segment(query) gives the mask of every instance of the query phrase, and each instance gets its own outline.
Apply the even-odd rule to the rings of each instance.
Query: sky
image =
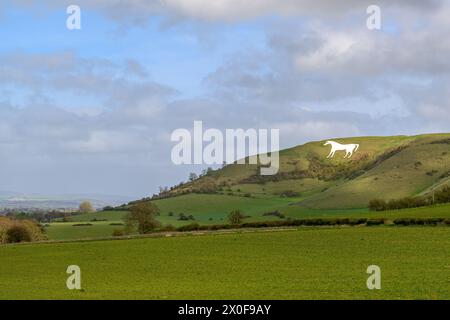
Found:
[[[450,41],[450,4],[443,0],[366,1],[284,0],[146,0],[41,0],[1,0],[0,5],[0,152],[0,189],[26,193],[56,194],[73,193],[114,194],[138,198],[156,193],[159,186],[170,186],[186,180],[190,171],[200,172],[206,166],[176,165],[171,162],[171,133],[178,128],[192,129],[194,120],[202,120],[205,128],[247,128],[280,129],[280,148],[298,145],[312,140],[369,135],[395,135],[450,132]],[[66,26],[67,6],[77,4],[81,10],[81,30],[69,30]],[[378,5],[381,11],[381,30],[369,30],[366,25],[368,5]]]

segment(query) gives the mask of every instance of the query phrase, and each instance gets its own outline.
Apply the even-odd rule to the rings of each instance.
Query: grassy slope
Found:
[[[343,152],[338,152],[333,159],[326,159],[330,147],[323,147],[323,141],[315,142],[280,151],[280,174],[302,170],[322,175],[332,172],[364,173],[356,178],[328,180],[314,178],[294,179],[288,179],[278,182],[269,182],[265,184],[256,184],[242,183],[242,180],[258,173],[255,165],[230,165],[204,178],[171,191],[175,193],[203,183],[212,179],[218,184],[225,183],[230,186],[224,188],[223,193],[235,192],[239,190],[243,193],[248,192],[257,197],[272,197],[284,191],[289,190],[300,192],[302,196],[300,200],[303,206],[314,208],[334,209],[339,208],[360,208],[367,207],[368,202],[376,196],[385,199],[416,195],[433,186],[439,185],[444,180],[441,176],[450,170],[450,143],[435,144],[431,142],[450,138],[450,134],[433,134],[429,135],[380,137],[361,137],[334,139],[339,142],[344,143],[356,142],[360,144],[359,150],[349,159],[343,159]],[[406,148],[373,166],[370,165],[384,154],[406,145]],[[360,169],[371,166],[363,172]]]
[[[440,176],[450,170],[450,144],[429,144],[430,139],[429,135],[424,137],[418,137],[411,146],[379,164],[379,165],[357,178],[318,194],[306,200],[303,204],[317,208],[350,208],[366,206],[370,200],[376,197],[387,199],[397,198],[419,194],[442,179]],[[434,171],[432,174],[426,174]]]
[[[115,241],[82,242],[58,244],[36,244],[0,246],[0,281],[2,285],[0,299],[118,299],[316,299],[352,299],[396,298],[417,299],[450,299],[450,288],[447,283],[450,276],[450,245],[449,228],[433,227],[414,228],[367,227],[361,228],[304,229],[297,231],[261,232],[246,234],[213,235]],[[380,265],[382,272],[382,290],[372,292],[366,288],[366,267],[372,264]],[[82,292],[68,290],[65,285],[67,277],[66,269],[69,264],[80,265],[82,272]]]

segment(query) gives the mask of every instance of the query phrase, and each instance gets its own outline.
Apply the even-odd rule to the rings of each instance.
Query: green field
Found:
[[[220,299],[444,299],[450,299],[450,227],[384,227],[326,228],[302,228],[298,230],[282,231],[182,236],[178,237],[62,243],[8,245],[0,246],[0,299]],[[71,291],[66,288],[66,267],[73,264],[79,265],[82,273],[82,291]],[[382,290],[367,290],[366,285],[366,267],[373,264],[380,265],[382,278]]]
[[[278,210],[290,218],[362,218],[385,218],[392,221],[397,218],[450,218],[450,205],[438,205],[431,207],[427,207],[378,212],[372,212],[367,209],[310,209],[295,204],[295,199],[274,197],[264,199],[222,195],[209,195],[191,194],[155,201],[162,213],[156,218],[164,225],[180,226],[194,222],[201,224],[218,224],[227,223],[227,214],[234,209],[241,209],[247,217],[244,221],[259,221],[278,220],[279,218],[271,216],[262,216],[265,212]],[[122,223],[127,211],[105,211],[93,213],[77,215],[70,217],[71,222],[56,222],[49,224],[46,230],[49,240],[68,240],[90,238],[102,238],[111,236],[114,230],[124,228],[120,226],[111,226],[110,223]],[[181,212],[195,216],[195,221],[179,221],[177,215]],[[93,226],[72,226],[79,222],[89,222]],[[173,216],[169,216],[169,212],[173,212]],[[91,221],[94,219],[107,221]]]

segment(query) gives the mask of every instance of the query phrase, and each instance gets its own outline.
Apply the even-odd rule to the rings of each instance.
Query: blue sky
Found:
[[[194,120],[201,120],[209,128],[275,128],[280,130],[280,144],[283,148],[314,140],[347,136],[413,134],[450,131],[449,47],[444,40],[450,33],[448,20],[449,6],[445,1],[378,1],[382,15],[382,29],[373,31],[366,28],[366,4],[358,0],[340,2],[323,0],[250,0],[246,2],[186,0],[115,2],[103,0],[80,0],[82,30],[66,29],[66,7],[73,2],[64,0],[23,0],[19,2],[5,1],[0,4],[0,168],[0,190],[11,190],[26,193],[92,193],[119,194],[137,198],[157,192],[159,186],[172,185],[186,179],[190,171],[200,171],[205,166],[175,166],[170,159],[170,133],[177,128],[191,129]]]
[[[265,45],[265,35],[264,22],[258,21],[242,22],[233,24],[222,23],[206,28],[202,25],[192,22],[166,27],[162,18],[155,15],[139,26],[124,26],[108,19],[93,10],[82,10],[82,29],[70,31],[64,27],[68,16],[63,6],[46,10],[37,5],[25,10],[21,6],[7,5],[4,10],[0,35],[3,40],[0,46],[0,52],[25,51],[31,53],[47,53],[69,51],[76,52],[79,56],[87,58],[99,57],[118,62],[129,59],[134,59],[147,68],[154,79],[161,83],[169,85],[178,90],[181,97],[192,97],[204,94],[202,87],[202,80],[213,71],[229,56],[244,47],[263,49]]]

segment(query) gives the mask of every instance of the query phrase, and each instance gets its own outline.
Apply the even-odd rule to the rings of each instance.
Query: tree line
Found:
[[[369,202],[369,210],[374,211],[396,210],[400,209],[421,207],[435,204],[450,203],[450,186],[446,186],[441,189],[436,191],[431,194],[426,196],[412,197],[405,197],[397,199],[392,199],[387,201],[382,199],[374,199]]]

